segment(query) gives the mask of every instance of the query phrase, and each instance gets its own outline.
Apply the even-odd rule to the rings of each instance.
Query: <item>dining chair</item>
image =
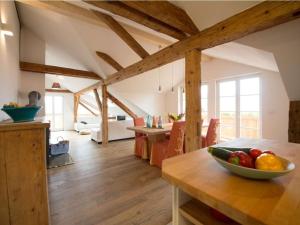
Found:
[[[141,133],[137,132],[135,132],[135,148],[134,146],[135,151],[136,152],[134,152],[137,157],[146,158],[147,158],[147,136]],[[134,126],[143,126],[145,125],[144,118],[140,117],[138,118],[134,118]]]
[[[202,148],[209,147],[209,146],[217,144],[217,129],[219,125],[219,119],[215,118],[212,118],[209,123],[206,136],[201,135],[201,144]]]
[[[185,121],[177,121],[179,122],[174,122],[172,128],[170,136],[170,139],[166,139],[162,141],[157,142],[152,145],[151,155],[151,159],[150,161],[151,165],[154,165],[160,168],[161,168],[163,160],[177,155],[183,154],[184,132],[185,134]]]

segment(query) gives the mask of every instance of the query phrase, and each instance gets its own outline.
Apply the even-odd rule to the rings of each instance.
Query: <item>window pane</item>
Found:
[[[236,135],[235,127],[229,126],[222,126],[221,124],[220,129],[220,135],[221,139],[233,139],[237,136]]]
[[[253,129],[241,128],[240,131],[240,137],[254,138],[258,138],[259,137],[259,133],[257,129]]]
[[[251,128],[258,129],[259,125],[259,112],[241,112],[240,115],[240,126],[244,128]]]
[[[255,77],[257,78],[253,78],[243,79],[240,81],[240,94],[242,95],[246,95],[259,94],[260,85],[259,84],[259,78]]]
[[[220,92],[220,96],[235,96],[236,92],[236,82],[234,81],[227,81],[225,82],[220,82],[219,84],[220,90],[219,88]]]
[[[55,114],[62,114],[63,112],[63,98],[60,96],[54,96],[54,104]]]
[[[251,96],[241,96],[240,99],[240,111],[259,111],[259,95],[255,95]]]
[[[228,125],[235,126],[236,121],[236,117],[234,112],[221,112],[220,115],[220,124],[224,125]]]
[[[45,108],[46,114],[52,114],[53,109],[52,106],[52,96],[45,96]]]
[[[208,110],[208,100],[206,99],[201,99],[201,107],[202,111],[203,111],[207,112]]]
[[[201,85],[201,98],[206,98],[207,100],[208,96],[208,85]]]
[[[207,124],[208,122],[208,116],[207,112],[202,112],[201,115],[201,119],[203,120],[203,124]]]
[[[236,111],[236,104],[235,97],[221,97],[220,100],[220,111]]]

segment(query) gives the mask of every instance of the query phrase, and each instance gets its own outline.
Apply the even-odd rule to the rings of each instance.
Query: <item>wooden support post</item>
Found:
[[[108,144],[108,115],[107,92],[107,87],[108,86],[104,85],[102,87],[102,144]]]
[[[80,95],[74,94],[74,121],[76,124],[77,120],[78,112],[78,108],[80,97]]]
[[[300,101],[292,101],[290,102],[289,117],[289,124],[288,137],[288,141],[291,142],[296,143],[300,143]]]
[[[201,85],[201,70],[200,66],[201,52],[197,50],[190,50],[185,55],[185,80],[186,102],[186,125],[185,146],[186,152],[196,151],[201,145]]]
[[[93,89],[93,90],[97,104],[99,109],[99,113],[101,114],[102,110],[102,104],[98,93],[97,89]]]

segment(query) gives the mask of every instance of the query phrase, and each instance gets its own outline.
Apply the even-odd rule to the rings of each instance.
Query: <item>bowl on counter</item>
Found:
[[[40,109],[42,107],[38,106],[26,106],[24,107],[3,107],[1,110],[5,112],[8,116],[9,115],[14,122],[24,122],[33,121],[36,115]]]
[[[214,156],[213,157],[218,163],[231,172],[240,176],[247,178],[253,179],[266,180],[285,175],[286,174],[290,172],[295,169],[295,164],[286,159],[283,158],[278,156],[284,164],[285,170],[279,171],[270,171],[257,169],[245,167],[233,164]]]

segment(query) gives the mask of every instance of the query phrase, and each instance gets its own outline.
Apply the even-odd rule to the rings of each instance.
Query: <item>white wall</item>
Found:
[[[19,22],[17,13],[14,1],[0,1],[0,18],[2,22],[8,24],[10,28],[14,35],[12,36],[0,35],[0,109],[5,104],[11,102],[18,102],[18,92],[20,72],[19,69]],[[8,116],[4,112],[0,111],[0,121],[4,119],[8,119]]]
[[[202,63],[202,82],[207,83],[209,87],[208,99],[209,103],[208,113],[210,119],[216,115],[216,81],[222,79],[238,76],[258,73],[261,79],[261,83],[262,91],[261,95],[262,117],[262,138],[274,139],[282,141],[288,141],[288,112],[289,100],[279,73],[264,70],[249,66],[220,59],[214,59],[213,61]],[[172,112],[178,112],[178,103],[179,99],[175,93],[169,93],[166,94],[167,111]]]
[[[21,60],[24,61],[45,64],[45,42],[37,37],[37,36],[26,27],[22,27],[21,32]],[[38,116],[43,116],[45,111],[44,110],[45,83],[45,74],[28,72],[21,71],[20,87],[19,91],[20,101],[23,104],[28,104],[28,93],[31,91],[37,91],[41,93],[41,99],[39,103],[43,108],[39,112]]]

